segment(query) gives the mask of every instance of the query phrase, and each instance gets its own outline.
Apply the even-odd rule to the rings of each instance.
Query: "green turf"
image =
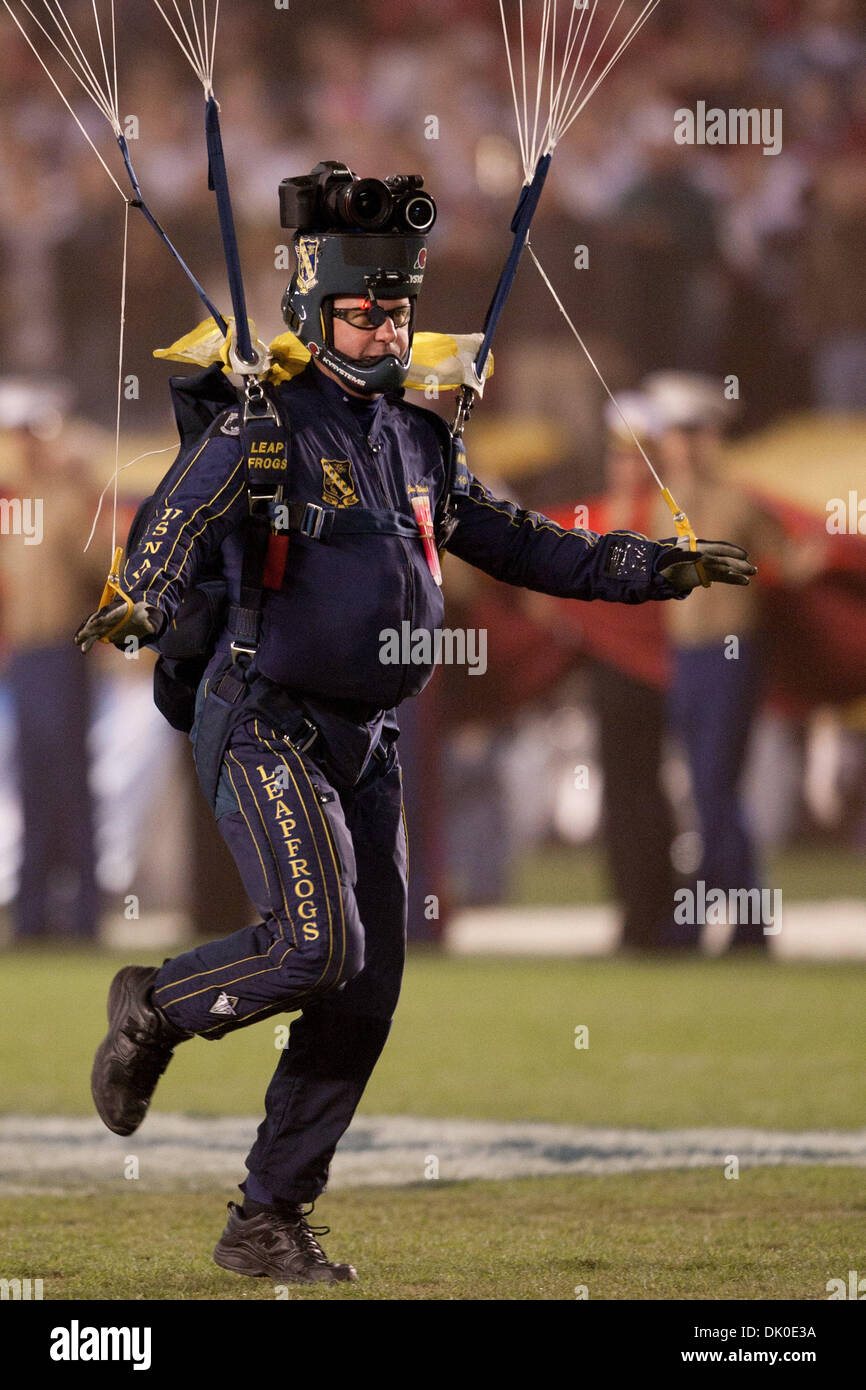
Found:
[[[743,1169],[738,1180],[725,1180],[720,1170],[452,1184],[434,1182],[407,1188],[366,1188],[329,1195],[319,1203],[314,1220],[329,1223],[333,1233],[322,1241],[331,1259],[352,1260],[362,1277],[357,1285],[287,1289],[290,1299],[573,1300],[582,1286],[591,1299],[827,1299],[827,1281],[865,1267],[863,1170],[840,1168]],[[236,1276],[215,1267],[209,1258],[222,1226],[222,1190],[158,1196],[124,1185],[89,1195],[23,1197],[5,1204],[3,1273],[6,1278],[43,1278],[45,1299],[274,1299],[274,1282]]]
[[[508,896],[510,903],[523,906],[546,905],[566,906],[608,903],[611,890],[602,849],[596,845],[576,847],[556,845],[534,850],[517,858],[514,862]],[[780,889],[788,902],[833,900],[845,898],[866,899],[866,870],[862,853],[853,849],[801,845],[774,855],[767,864],[765,879],[768,886]]]
[[[391,1039],[364,1098],[363,1112],[656,1127],[754,1125],[781,1128],[860,1128],[866,1113],[866,1076],[860,1060],[866,965],[787,964],[731,959],[682,961],[459,959],[414,954]],[[87,1085],[92,1054],[104,1031],[104,1003],[109,980],[121,961],[107,954],[35,950],[2,953],[5,1004],[0,1016],[0,1064],[5,1112],[93,1114]],[[214,1042],[184,1043],[158,1088],[154,1109],[203,1114],[257,1114],[275,1061],[274,1030],[284,1016]],[[589,1027],[589,1049],[574,1048],[575,1026]]]

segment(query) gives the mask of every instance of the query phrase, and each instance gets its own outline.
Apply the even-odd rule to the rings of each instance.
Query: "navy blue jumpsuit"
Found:
[[[444,624],[443,594],[431,575],[420,536],[339,533],[324,541],[293,533],[281,590],[266,593],[255,665],[246,678],[260,698],[241,700],[220,768],[214,812],[262,920],[225,938],[210,941],[165,963],[157,976],[154,999],[176,1026],[211,1039],[279,1012],[298,1011],[266,1096],[266,1115],[248,1159],[248,1193],[307,1203],[325,1188],[331,1157],[352,1117],[388,1035],[404,965],[408,856],[394,709],[426,685],[434,666],[385,658],[385,633],[433,632]],[[291,499],[323,506],[398,512],[414,525],[411,496],[427,493],[434,513],[447,481],[440,421],[393,395],[373,402],[354,399],[312,365],[279,391],[293,431],[289,472]],[[660,546],[634,533],[570,530],[494,496],[472,476],[455,502],[456,525],[447,550],[501,580],[557,596],[635,603],[677,596],[655,567]],[[131,597],[154,604],[171,619],[184,592],[206,563],[219,556],[232,601],[239,602],[243,527],[248,511],[236,411],[211,426],[187,470],[166,495],[123,570]],[[229,668],[230,634],[225,631],[199,689],[192,741],[199,761],[209,701],[219,700],[219,674]]]

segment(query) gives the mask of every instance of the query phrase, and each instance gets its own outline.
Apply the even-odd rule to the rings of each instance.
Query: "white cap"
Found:
[[[604,408],[604,424],[606,431],[630,443],[632,439],[628,426],[640,440],[657,438],[663,427],[663,421],[657,407],[646,393],[637,391],[618,393],[617,398],[618,410],[612,401],[608,400]]]
[[[71,404],[73,392],[69,384],[57,378],[40,381],[34,378],[18,377],[1,377],[0,382],[0,429],[9,430],[29,429],[38,434],[53,434],[60,425]]]
[[[725,398],[723,379],[700,374],[674,371],[662,371],[651,374],[643,383],[643,388],[660,416],[663,428],[685,428],[704,427],[722,429],[731,424],[737,415],[737,404]]]

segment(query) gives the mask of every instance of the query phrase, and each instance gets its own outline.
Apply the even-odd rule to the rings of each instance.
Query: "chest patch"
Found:
[[[352,471],[351,461],[347,459],[326,459],[321,460],[323,471],[323,501],[326,505],[336,508],[346,508],[359,503]]]

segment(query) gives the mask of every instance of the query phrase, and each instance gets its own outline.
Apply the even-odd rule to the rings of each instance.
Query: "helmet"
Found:
[[[415,323],[416,300],[421,288],[427,259],[426,237],[395,232],[369,233],[362,231],[298,231],[293,239],[297,268],[282,300],[283,315],[288,326],[308,348],[312,356],[345,383],[366,395],[402,388],[408,374]],[[412,308],[409,329],[409,346],[404,358],[389,353],[375,359],[355,359],[337,351],[333,345],[333,299],[340,296],[390,300],[409,296]]]

